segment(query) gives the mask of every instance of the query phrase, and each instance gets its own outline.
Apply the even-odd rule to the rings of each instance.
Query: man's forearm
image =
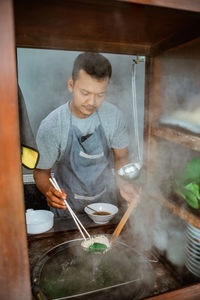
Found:
[[[37,187],[45,196],[51,185],[49,179],[51,176],[51,169],[48,170],[36,169],[34,171],[34,177],[36,184]]]
[[[113,149],[114,154],[115,170],[116,171],[117,171],[123,166],[129,163],[130,163],[130,158],[128,148],[123,148],[125,149]]]
[[[34,172],[34,178],[37,186],[40,191],[45,195],[47,203],[49,207],[53,207],[57,209],[67,210],[67,207],[64,201],[62,200],[65,200],[67,196],[67,195],[63,188],[61,193],[56,189],[53,186],[50,182],[49,179],[51,176],[51,169],[47,170],[35,169]]]

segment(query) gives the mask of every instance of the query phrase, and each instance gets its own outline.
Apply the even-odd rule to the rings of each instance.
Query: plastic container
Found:
[[[54,218],[54,214],[50,211],[46,210],[39,210],[30,209],[26,210],[26,219],[27,233],[30,234],[37,234],[45,232],[49,230],[53,227]]]

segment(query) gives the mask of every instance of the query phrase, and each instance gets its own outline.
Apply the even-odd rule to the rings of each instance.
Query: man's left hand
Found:
[[[120,184],[120,193],[123,199],[124,199],[130,203],[131,202],[135,200],[135,199],[139,199],[141,191],[141,187],[140,187],[137,185],[131,184],[127,182],[122,182],[124,183]]]

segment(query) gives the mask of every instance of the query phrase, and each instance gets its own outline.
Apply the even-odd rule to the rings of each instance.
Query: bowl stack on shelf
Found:
[[[193,273],[195,276],[200,277],[200,229],[197,228],[189,224],[187,225],[186,238],[186,262],[185,264],[189,271]]]

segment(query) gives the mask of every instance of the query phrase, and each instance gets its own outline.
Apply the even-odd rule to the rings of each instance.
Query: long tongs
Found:
[[[86,238],[83,232],[84,231],[89,238],[91,239],[90,235],[89,234],[83,225],[69,205],[65,199],[64,201],[72,217],[80,232],[84,240],[86,240]],[[55,178],[49,178],[49,179],[51,183],[57,191],[61,192],[62,194],[62,192]],[[83,231],[82,230],[83,228]]]

